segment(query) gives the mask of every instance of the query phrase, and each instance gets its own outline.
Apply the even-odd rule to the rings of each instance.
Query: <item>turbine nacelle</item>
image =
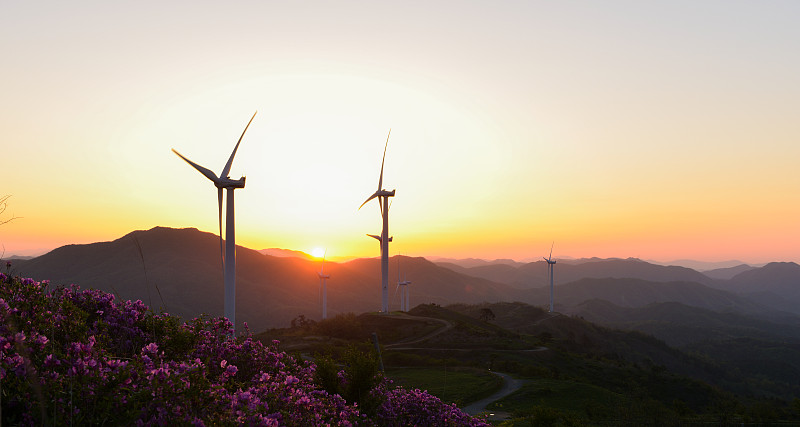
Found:
[[[214,182],[215,186],[222,189],[233,188],[245,188],[245,183],[246,177],[242,176],[239,180],[235,180],[228,178],[221,178]]]
[[[318,273],[319,278],[322,279],[328,279],[332,276],[328,275],[326,275],[320,272],[321,273]]]
[[[374,238],[379,241],[382,241],[382,237],[380,235],[366,234],[368,236]],[[393,238],[391,235],[388,239],[388,242],[392,242]]]
[[[392,190],[390,191],[383,189],[381,189],[372,194],[369,198],[364,201],[360,207],[359,205],[359,210],[366,204],[370,201],[376,198],[381,197],[394,197],[395,195],[396,190]]]

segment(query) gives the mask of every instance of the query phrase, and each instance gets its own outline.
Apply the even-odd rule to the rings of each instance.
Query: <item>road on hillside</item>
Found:
[[[453,328],[453,324],[447,320],[429,317],[413,316],[403,313],[397,314],[394,316],[412,320],[428,320],[440,323],[443,326],[421,337],[410,340],[404,340],[384,346],[385,350],[402,345],[404,346],[412,344],[420,343]]]
[[[499,391],[486,398],[473,403],[460,409],[464,412],[471,415],[477,415],[486,412],[486,407],[490,404],[507,396],[513,393],[522,387],[527,381],[513,378],[509,375],[497,372],[491,372],[503,379],[503,386]],[[506,413],[495,412],[494,415],[489,417],[493,419],[501,419],[507,417]]]

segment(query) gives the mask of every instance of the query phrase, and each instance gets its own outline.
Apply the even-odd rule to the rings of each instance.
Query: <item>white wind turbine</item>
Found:
[[[324,266],[326,250],[324,256],[323,254],[321,269],[318,275],[320,282],[320,286],[322,293],[322,319],[327,319],[327,293],[326,282],[330,277],[330,275],[324,275]]]
[[[382,182],[386,151],[391,130],[390,130],[386,141],[377,191],[370,196],[359,208],[359,210],[367,203],[373,199],[378,198],[383,224],[380,236],[368,234],[367,235],[376,239],[379,241],[381,250],[381,274],[382,304],[381,313],[388,313],[388,243],[392,241],[392,238],[388,236],[388,216],[390,204],[387,198],[395,196],[395,190],[387,191],[382,188]]]
[[[413,282],[406,280],[400,281],[400,259],[398,255],[398,281],[397,286],[395,292],[395,296],[399,288],[400,292],[400,311],[405,312],[409,312],[409,293],[408,286]]]
[[[174,148],[172,151],[213,182],[217,188],[218,200],[220,252],[224,278],[224,316],[232,323],[235,332],[236,325],[235,318],[235,278],[236,274],[235,259],[235,232],[234,209],[234,190],[238,188],[244,188],[246,179],[243,175],[239,180],[230,179],[229,174],[235,154],[244,135],[255,116],[257,111],[251,118],[235,146],[219,177],[210,170],[193,162],[179,153]],[[223,218],[222,213],[223,189],[227,190],[226,216],[226,231],[224,244],[222,236],[222,228]]]
[[[549,310],[551,313],[554,311],[553,302],[553,272],[556,261],[552,259],[552,253],[554,242],[551,245],[551,249],[549,258],[542,258],[547,262],[549,271],[550,281],[550,306]]]

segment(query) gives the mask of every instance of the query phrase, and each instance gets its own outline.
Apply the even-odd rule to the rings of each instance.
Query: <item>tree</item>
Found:
[[[487,322],[495,319],[495,315],[490,308],[483,308],[480,310],[480,314],[479,316],[482,321]]]
[[[6,211],[8,206],[7,202],[11,195],[3,195],[5,196],[0,196],[0,217]],[[5,224],[14,220],[15,219],[20,218],[12,215],[9,219],[4,219],[0,218],[0,225]]]

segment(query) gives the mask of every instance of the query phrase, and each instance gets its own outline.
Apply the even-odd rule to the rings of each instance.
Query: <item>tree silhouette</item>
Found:
[[[491,320],[494,320],[496,316],[495,315],[490,308],[482,308],[479,316],[482,321],[487,322]]]
[[[6,211],[8,206],[7,202],[11,195],[3,195],[5,196],[0,196],[0,217],[2,216],[5,211]],[[0,218],[0,225],[2,225],[12,221],[15,219],[20,218],[13,215],[9,218],[5,219]]]

